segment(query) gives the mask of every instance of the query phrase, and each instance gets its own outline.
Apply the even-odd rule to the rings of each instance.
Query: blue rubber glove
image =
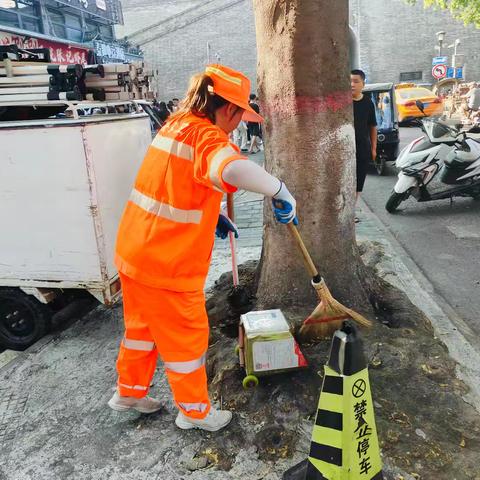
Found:
[[[275,217],[278,222],[283,224],[287,224],[291,222],[298,226],[298,220],[296,216],[296,202],[293,196],[292,196],[283,182],[281,184],[279,191],[273,196],[272,201],[273,208]]]
[[[238,229],[236,225],[232,222],[226,213],[222,210],[220,212],[216,228],[216,236],[222,239],[226,239],[229,233],[229,232],[233,232],[236,238],[238,238]]]

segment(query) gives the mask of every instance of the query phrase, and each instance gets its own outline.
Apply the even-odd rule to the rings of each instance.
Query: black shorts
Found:
[[[356,191],[358,192],[362,192],[364,186],[368,168],[368,164],[367,163],[362,161],[360,163],[357,159],[356,176],[357,187]]]
[[[249,135],[252,136],[260,136],[260,123],[248,122],[247,126]]]
[[[356,162],[357,184],[357,192],[362,192],[364,185],[367,173],[372,160],[370,149],[362,149],[357,146]]]

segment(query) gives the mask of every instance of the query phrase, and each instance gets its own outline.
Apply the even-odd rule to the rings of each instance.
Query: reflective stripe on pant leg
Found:
[[[205,365],[206,361],[206,356],[204,353],[200,358],[189,361],[181,362],[164,362],[165,368],[170,370],[174,372],[187,374],[193,372],[199,368]]]
[[[170,373],[185,374],[190,374],[203,367],[204,368],[206,361],[206,353],[199,358],[190,361],[178,362],[164,362],[167,375],[173,377]],[[186,402],[178,402],[178,406],[185,412],[189,414],[196,412],[202,414],[206,411],[209,405],[205,403],[196,402],[192,403]]]
[[[202,413],[207,409],[208,405],[203,403],[188,403],[180,402],[178,405],[184,410],[189,413],[193,411],[199,412]]]
[[[121,396],[133,396],[139,398],[143,397],[147,395],[156,366],[158,354],[153,341],[128,339],[127,336],[131,333],[127,325],[127,330],[124,338],[121,343],[117,364],[117,370],[119,375],[117,387]],[[125,324],[128,325],[128,319]]]
[[[153,341],[134,340],[124,337],[123,341],[123,345],[126,349],[144,351],[151,351],[155,349],[155,345]]]
[[[203,418],[207,415],[210,408],[210,404],[208,396],[206,370],[204,365],[194,371],[189,373],[178,373],[171,370],[166,370],[167,377],[172,390],[175,402],[180,410],[187,416],[195,418]]]
[[[148,389],[148,387],[137,385],[129,385],[123,384],[119,382],[118,385],[121,389],[122,388],[130,390],[134,390],[147,391]]]
[[[120,395],[141,398],[147,395],[155,369],[158,354],[145,317],[148,313],[148,309],[143,306],[138,290],[143,286],[120,274],[122,285],[124,310],[125,334],[121,344],[117,362],[118,380],[117,386]]]
[[[165,365],[165,370],[176,405],[186,415],[193,418],[204,418],[208,413],[210,406],[205,365],[205,354],[208,348],[209,327],[205,307],[205,297],[203,291],[193,292],[179,292],[157,289],[150,289],[143,302],[150,308],[149,324],[152,335],[159,353]]]

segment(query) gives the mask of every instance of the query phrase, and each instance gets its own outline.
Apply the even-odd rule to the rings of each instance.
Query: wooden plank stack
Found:
[[[154,98],[154,72],[147,70],[143,62],[138,62],[127,64],[83,65],[59,65],[48,63],[32,62],[19,57],[15,58],[4,56],[0,60],[0,105],[16,102],[57,101],[61,100],[76,101],[114,101],[137,100],[143,99],[150,100]]]
[[[84,91],[87,100],[106,100],[110,101],[121,100],[132,100],[145,99],[150,100],[154,98],[153,82],[154,72],[146,70],[143,61],[129,64],[108,64],[102,65],[104,73],[103,76],[96,72],[87,70],[84,79]]]

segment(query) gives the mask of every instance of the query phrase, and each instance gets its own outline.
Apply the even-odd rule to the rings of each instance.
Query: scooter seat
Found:
[[[452,158],[447,158],[444,163],[449,167],[452,168],[459,169],[463,169],[468,165],[476,160],[476,158],[466,159],[459,159],[458,157],[454,157]]]
[[[470,148],[469,150],[459,149],[453,149],[447,156],[444,162],[446,165],[452,168],[464,168],[473,162],[477,160],[480,156],[480,152],[475,148]]]

